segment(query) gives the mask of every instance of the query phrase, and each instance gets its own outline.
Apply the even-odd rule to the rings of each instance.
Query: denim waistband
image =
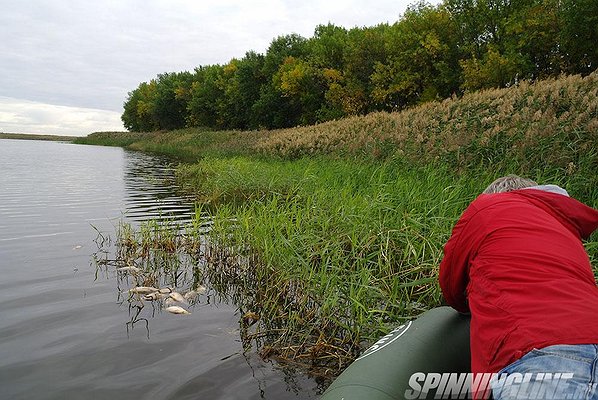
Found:
[[[531,350],[537,354],[552,354],[575,359],[591,362],[598,357],[598,345],[594,344],[587,344],[571,345],[563,344],[561,345],[553,345],[542,348]]]

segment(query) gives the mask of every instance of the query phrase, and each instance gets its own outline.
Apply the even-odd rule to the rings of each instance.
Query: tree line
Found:
[[[331,24],[317,26],[313,37],[307,38],[294,34],[276,37],[264,55],[250,50],[243,58],[230,60],[227,64],[200,66],[193,71],[164,73],[129,92],[121,119],[129,131],[156,131],[200,126],[216,129],[234,129],[283,128],[314,123],[377,111],[395,111],[424,102],[486,88],[510,86],[521,80],[536,80],[561,74],[587,74],[598,68],[598,0],[446,0],[435,7],[422,1],[410,6],[397,23],[348,29]]]

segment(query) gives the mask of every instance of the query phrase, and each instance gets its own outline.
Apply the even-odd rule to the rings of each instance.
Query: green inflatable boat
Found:
[[[462,376],[470,371],[469,328],[469,317],[460,314],[449,307],[440,307],[428,311],[417,318],[400,326],[374,344],[358,358],[335,380],[322,396],[320,400],[386,400],[434,398],[441,379]]]

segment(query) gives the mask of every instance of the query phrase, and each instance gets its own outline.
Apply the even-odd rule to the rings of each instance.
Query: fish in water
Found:
[[[164,302],[166,306],[170,306],[175,304],[176,302],[175,300],[169,297],[167,298],[166,298],[165,302]]]
[[[202,295],[206,293],[207,290],[205,286],[201,285],[198,286],[198,287],[185,293],[184,298],[189,301],[191,301],[195,299],[198,295]]]
[[[185,303],[187,302],[186,300],[180,293],[176,292],[172,292],[171,294],[170,292],[170,298],[174,299],[176,301],[181,303]]]
[[[206,286],[200,285],[196,288],[196,292],[200,295],[205,294],[207,290]]]
[[[185,292],[184,296],[183,296],[185,300],[190,301],[194,300],[198,295],[197,291],[193,290],[191,290],[186,293]]]
[[[190,314],[190,312],[183,308],[179,306],[170,306],[166,308],[165,309],[165,310],[171,313],[176,314]]]
[[[151,301],[162,300],[166,295],[159,292],[153,292],[143,296],[143,299],[149,301]]]
[[[152,293],[157,292],[160,290],[158,289],[153,287],[139,286],[128,290],[130,293],[139,294],[148,294]]]

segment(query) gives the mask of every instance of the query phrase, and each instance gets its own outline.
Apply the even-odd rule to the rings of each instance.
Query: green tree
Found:
[[[445,7],[434,7],[426,3],[422,2],[408,8],[401,20],[389,29],[385,40],[388,56],[386,61],[377,63],[371,78],[373,84],[372,99],[383,108],[389,110],[400,109],[418,102],[427,101],[447,97],[459,90],[459,61],[457,27]]]
[[[157,125],[157,129],[169,130],[183,128],[186,123],[186,119],[187,105],[189,98],[188,92],[190,92],[193,77],[191,73],[187,72],[182,72],[178,73],[166,73],[158,75],[156,82],[156,86],[153,109],[154,119]]]
[[[445,0],[444,3],[458,27],[461,39],[461,48],[464,54],[480,59],[486,52],[488,45],[492,45],[501,52],[503,52],[502,44],[506,33],[506,25],[510,15],[516,10],[527,8],[529,0]]]
[[[505,87],[512,83],[520,70],[523,62],[520,58],[514,57],[510,57],[502,54],[491,45],[481,60],[474,57],[466,60],[461,61],[464,81],[462,87],[468,91],[473,91],[486,88],[499,87]]]
[[[561,20],[559,14],[559,6],[560,0],[540,0],[529,3],[528,7],[519,9],[510,16],[506,24],[505,52],[509,52],[513,55],[519,55],[519,78],[535,80],[560,73],[561,69],[562,56],[559,41],[559,33],[561,29]],[[517,56],[510,56],[511,60]]]
[[[140,83],[137,89],[129,93],[124,105],[124,112],[121,118],[125,127],[132,131],[151,131],[159,129],[159,125],[155,115],[155,101],[157,89],[157,84],[155,80],[151,80],[149,83],[145,82]]]
[[[598,68],[598,1],[594,0],[560,0],[562,24],[559,41],[566,61],[563,68],[566,72],[588,74]]]
[[[386,23],[370,28],[353,28],[348,33],[347,49],[345,53],[345,57],[343,73],[344,79],[344,85],[343,92],[351,98],[346,102],[352,106],[349,114],[353,115],[357,114],[361,114],[381,109],[375,102],[371,101],[371,95],[373,88],[371,77],[378,63],[384,63],[387,58],[387,53],[384,39],[389,27]]]
[[[223,82],[226,102],[225,103],[226,110],[220,110],[226,113],[225,122],[226,127],[237,129],[257,128],[259,124],[252,110],[253,106],[259,99],[261,87],[267,83],[262,72],[264,61],[264,56],[254,52],[248,52],[242,60],[232,60],[225,68],[223,76]]]
[[[224,100],[224,91],[219,81],[223,73],[223,67],[219,65],[213,65],[209,66],[201,66],[196,68],[191,87],[191,98],[188,104],[187,125],[190,126],[219,127],[221,121],[219,113],[220,105]]]
[[[295,108],[299,109],[299,123],[303,125],[310,124],[318,122],[319,114],[318,112],[324,101],[326,87],[322,71],[308,62],[292,57],[287,57],[280,67],[278,72],[274,78],[274,82],[280,89],[283,95]]]
[[[345,28],[336,26],[330,23],[327,25],[318,25],[315,30],[314,36],[308,41],[309,60],[311,64],[319,68],[327,68],[339,70],[343,70],[345,63],[345,54],[347,50],[348,32]]]
[[[139,87],[132,91],[128,92],[128,96],[123,105],[124,110],[121,119],[125,128],[130,131],[138,132],[141,131],[141,123],[137,114],[137,105],[141,99],[141,95]]]
[[[300,123],[301,113],[301,109],[300,104],[284,94],[277,80],[277,75],[281,66],[288,57],[305,58],[308,49],[307,40],[299,35],[293,34],[291,35],[281,36],[273,40],[269,47],[265,56],[262,71],[262,75],[266,82],[260,87],[260,95],[257,101],[252,105],[252,111],[255,115],[254,124],[260,127],[273,128],[282,128],[295,126]]]
[[[458,26],[462,39],[460,46],[462,58],[460,64],[463,70],[463,89],[470,90],[510,85],[521,79],[535,79],[555,73],[559,68],[561,53],[556,39],[560,26],[558,12],[560,0],[446,0],[447,7]]]

